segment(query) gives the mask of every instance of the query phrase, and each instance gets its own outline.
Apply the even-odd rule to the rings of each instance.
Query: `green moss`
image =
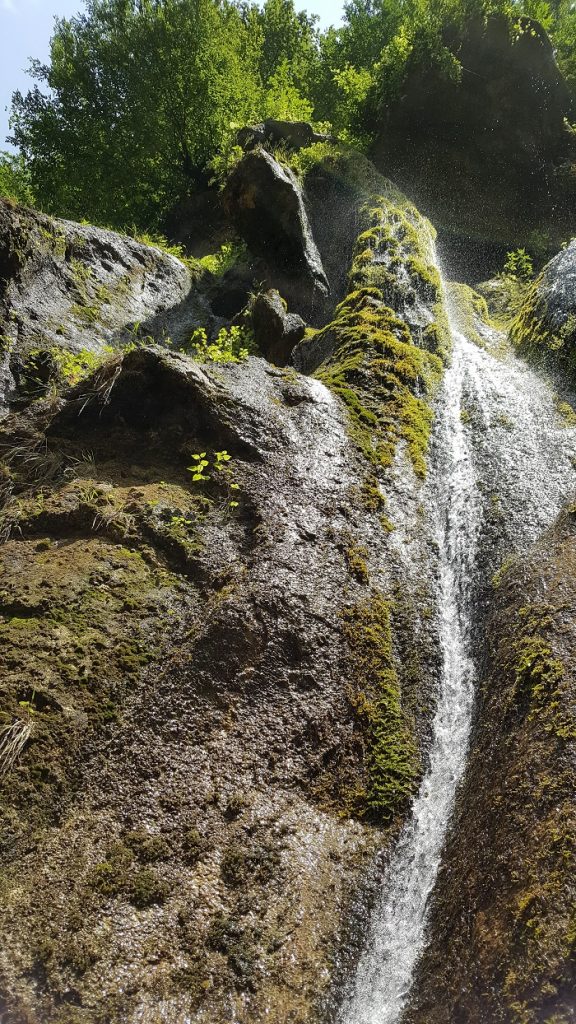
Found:
[[[507,557],[498,570],[494,574],[492,578],[492,586],[496,589],[501,586],[509,570],[516,560],[512,557]]]
[[[560,400],[561,399],[556,395],[555,403],[556,409],[566,427],[572,428],[576,426],[576,412],[568,402]]]
[[[576,732],[569,709],[565,707],[566,673],[562,661],[554,656],[549,636],[554,624],[552,609],[545,605],[529,605],[518,610],[517,631],[512,646],[514,681],[514,696],[517,701],[526,701],[529,720],[538,717],[546,732],[553,732],[560,740],[576,739]]]
[[[257,943],[259,936],[255,929],[250,928],[219,911],[213,919],[208,929],[207,936],[207,943],[208,947],[221,953],[227,957],[227,962],[242,983],[250,985],[255,973],[260,957]]]
[[[489,312],[485,297],[466,284],[454,282],[450,282],[447,287],[448,294],[451,305],[451,313],[454,324],[467,338],[481,348],[486,348],[486,342],[478,328],[481,323],[494,328],[498,326],[492,319]]]
[[[152,868],[135,868],[133,861],[133,851],[121,842],[111,844],[105,861],[98,864],[92,869],[87,878],[88,887],[106,897],[114,897],[123,895],[138,908],[143,908],[163,901],[171,891],[169,886]]]
[[[366,548],[353,543],[348,543],[344,549],[344,555],[348,571],[360,582],[367,583],[369,578],[369,574],[366,560],[368,556],[368,552]]]
[[[170,845],[164,837],[157,835],[153,835],[141,829],[128,832],[123,837],[123,841],[128,848],[132,851],[137,860],[143,863],[150,863],[168,858],[171,853]]]
[[[182,854],[185,861],[189,864],[194,865],[200,858],[206,847],[206,843],[204,839],[197,828],[193,827],[185,831],[182,842]]]
[[[392,464],[398,443],[405,442],[415,471],[420,478],[426,474],[426,454],[433,416],[429,402],[441,378],[450,350],[450,330],[441,297],[441,280],[433,261],[433,228],[401,194],[392,189],[376,196],[362,208],[363,229],[358,238],[349,280],[350,292],[337,308],[334,320],[323,329],[334,355],[318,370],[318,377],[345,402],[349,412],[351,436],[373,465],[386,467]],[[414,291],[429,306],[434,319],[425,327],[412,334],[404,319],[394,313],[414,301]]]
[[[222,858],[220,867],[221,875],[226,884],[231,887],[239,887],[244,885],[248,882],[264,884],[278,873],[280,865],[280,859],[278,851],[273,847],[249,845],[245,844],[241,845],[233,843],[225,851]]]
[[[171,889],[168,883],[159,877],[153,869],[145,868],[134,873],[130,879],[127,890],[130,901],[137,907],[141,909],[164,901],[170,893]]]
[[[344,616],[344,633],[350,648],[351,675],[355,682],[351,697],[355,711],[366,735],[365,771],[366,775],[364,790],[356,794],[353,809],[356,813],[366,813],[381,821],[390,820],[403,811],[416,788],[419,769],[419,762],[412,724],[403,708],[401,690],[393,652],[391,620],[391,603],[377,593],[370,600],[347,611]]]
[[[5,714],[29,720],[33,731],[18,765],[0,780],[0,806],[13,808],[33,827],[39,827],[55,814],[63,795],[73,783],[79,750],[91,729],[106,729],[119,715],[125,697],[143,669],[157,654],[157,639],[181,581],[163,569],[150,567],[140,556],[125,558],[115,545],[97,537],[74,537],[64,545],[52,544],[48,552],[38,548],[38,538],[21,538],[4,543],[0,560],[2,587],[0,594],[0,643],[4,655],[0,697]],[[132,601],[132,614],[126,616],[125,599]],[[10,614],[15,605],[19,614]]]
[[[382,300],[382,294],[370,287],[353,292],[338,306],[335,320],[324,329],[336,335],[338,343],[334,354],[317,372],[319,379],[344,401],[349,413],[351,437],[373,465],[386,467],[392,464],[398,442],[405,442],[416,474],[424,478],[426,471],[426,455],[433,418],[432,410],[425,398],[433,394],[442,376],[443,364],[438,356],[414,345],[407,327]]]

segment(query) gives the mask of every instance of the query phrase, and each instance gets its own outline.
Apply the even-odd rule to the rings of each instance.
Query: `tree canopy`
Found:
[[[36,84],[28,94],[14,93],[11,122],[12,139],[23,154],[18,165],[0,167],[0,194],[8,192],[4,179],[24,172],[38,202],[46,211],[117,226],[154,227],[170,205],[210,178],[212,161],[230,145],[238,126],[267,116],[327,122],[344,137],[353,138],[366,129],[365,104],[382,108],[400,88],[407,62],[415,51],[440,64],[446,74],[458,76],[458,60],[443,43],[445,30],[475,15],[505,14],[511,21],[525,13],[540,20],[551,33],[561,67],[571,85],[576,88],[576,13],[568,0],[347,0],[343,26],[320,33],[315,18],[295,9],[293,0],[265,0],[262,6],[243,0],[87,0],[84,12],[70,19],[56,19],[48,63],[30,62]]]

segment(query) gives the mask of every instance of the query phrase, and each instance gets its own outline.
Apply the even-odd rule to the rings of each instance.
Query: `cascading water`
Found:
[[[553,520],[574,487],[576,429],[561,420],[552,387],[511,353],[492,355],[490,345],[502,349],[503,337],[486,329],[487,348],[480,348],[453,327],[453,355],[439,399],[431,462],[433,467],[426,489],[425,504],[436,516],[436,536],[439,550],[437,596],[442,672],[432,733],[429,767],[413,804],[411,816],[388,863],[386,884],[374,911],[352,988],[340,1011],[337,1024],[398,1024],[410,989],[414,968],[424,947],[428,900],[434,886],[457,787],[465,766],[474,695],[474,665],[472,655],[474,593],[482,571],[493,570],[504,553],[511,554],[529,545]],[[501,519],[491,531],[496,509]]]

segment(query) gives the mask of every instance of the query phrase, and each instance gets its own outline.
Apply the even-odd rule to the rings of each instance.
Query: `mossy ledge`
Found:
[[[443,364],[438,356],[412,344],[409,329],[383,301],[382,293],[377,288],[362,288],[350,294],[337,308],[335,320],[324,330],[334,332],[337,339],[337,350],[320,369],[316,376],[344,401],[350,415],[350,435],[367,459],[375,466],[388,467],[392,465],[398,443],[404,440],[416,475],[422,478],[426,475],[426,455],[434,413],[427,399],[433,394],[442,376]]]

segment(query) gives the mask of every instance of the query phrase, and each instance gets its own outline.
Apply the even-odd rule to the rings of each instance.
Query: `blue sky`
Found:
[[[30,79],[25,72],[30,57],[46,59],[55,16],[71,16],[82,8],[82,0],[0,0],[0,149],[8,147],[4,140],[8,130],[8,110],[12,94],[17,88],[24,92],[30,85]],[[324,26],[340,21],[341,4],[325,0],[301,0],[296,6],[318,14]]]

